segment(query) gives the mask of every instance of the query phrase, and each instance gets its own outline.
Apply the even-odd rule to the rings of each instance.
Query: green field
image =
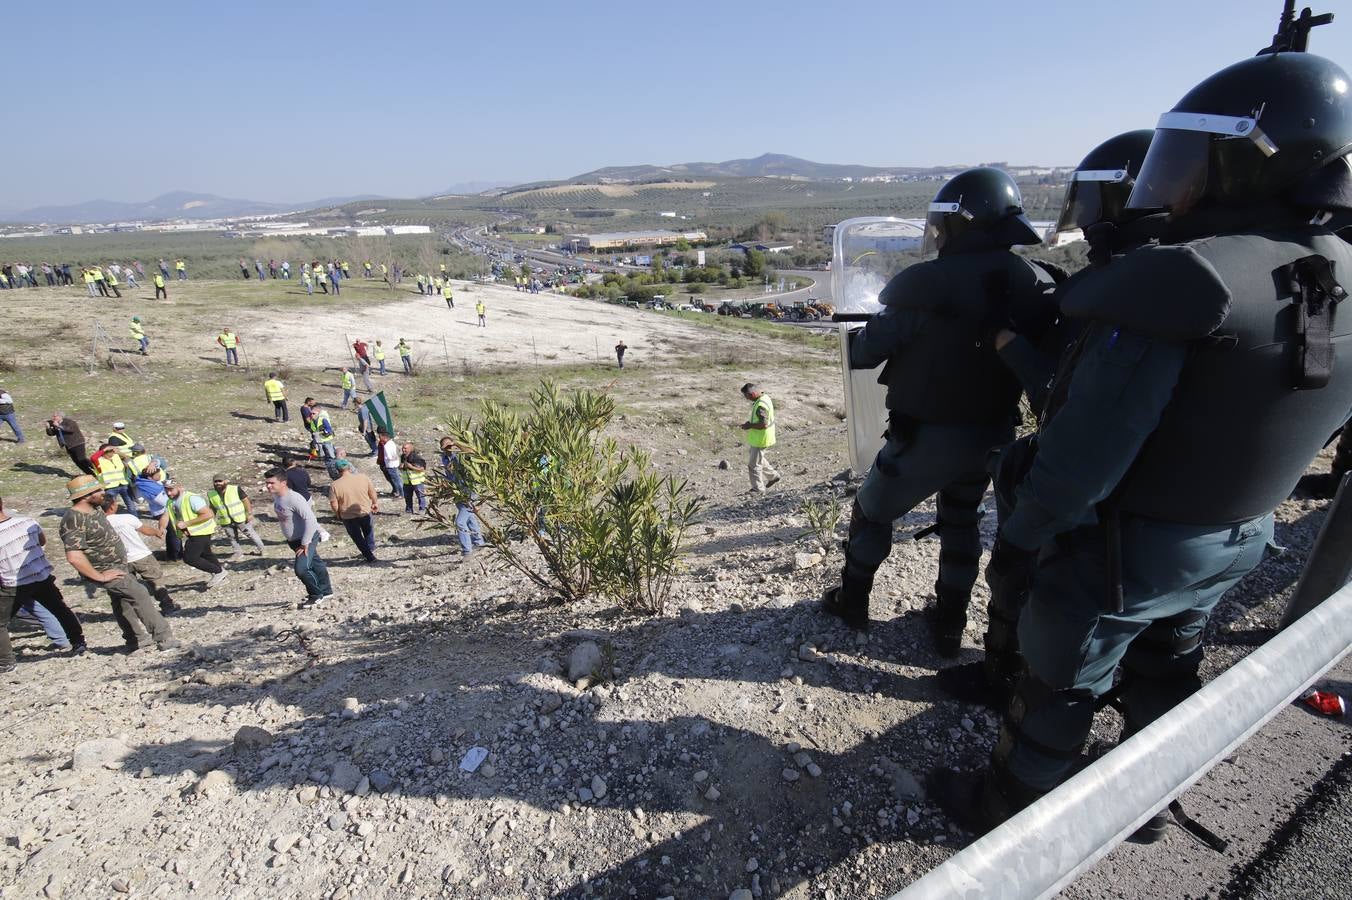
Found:
[[[230,239],[217,232],[128,232],[122,233],[9,238],[0,243],[0,260],[31,263],[71,263],[73,270],[82,264],[142,261],[148,283],[158,259],[165,258],[172,268],[175,258],[184,258],[190,279],[241,279],[238,261],[243,256],[252,265],[253,259],[290,261],[293,279],[299,279],[303,261],[342,259],[349,261],[354,279],[361,274],[360,262],[368,258],[374,263],[398,264],[411,274],[416,271],[435,272],[443,262],[454,277],[465,278],[487,269],[479,259],[454,249],[437,235],[335,238],[312,236]]]

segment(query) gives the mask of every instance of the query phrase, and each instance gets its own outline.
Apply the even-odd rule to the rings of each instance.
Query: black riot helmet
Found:
[[[1121,225],[1146,213],[1126,210],[1126,205],[1149,149],[1154,132],[1148,128],[1123,133],[1109,139],[1096,147],[1081,161],[1069,179],[1061,213],[1054,230],[1056,234],[1077,230],[1081,231],[1101,222]]]
[[[1012,177],[997,168],[979,167],[964,171],[951,179],[938,191],[928,209],[922,254],[927,255],[935,250],[942,251],[969,235],[985,237],[988,246],[1004,246],[1039,244],[1041,239],[1024,214],[1020,190]]]
[[[1167,209],[1177,217],[1202,200],[1225,206],[1248,206],[1288,196],[1352,150],[1352,82],[1339,66],[1327,59],[1304,52],[1267,52],[1219,71],[1192,89],[1159,121],[1151,147],[1127,205],[1134,209]]]

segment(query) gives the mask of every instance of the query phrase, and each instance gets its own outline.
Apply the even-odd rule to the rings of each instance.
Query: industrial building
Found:
[[[619,249],[629,247],[651,247],[672,245],[682,240],[689,242],[699,242],[707,240],[707,234],[702,231],[675,232],[671,231],[656,230],[589,234],[566,234],[561,244],[568,249],[575,251],[589,251]]]

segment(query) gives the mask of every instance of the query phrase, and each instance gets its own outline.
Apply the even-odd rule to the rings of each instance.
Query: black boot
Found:
[[[851,629],[868,631],[870,623],[868,609],[872,578],[861,578],[850,574],[846,566],[842,571],[842,584],[829,589],[823,594],[821,608],[823,612],[841,618]]]
[[[967,606],[970,600],[970,592],[956,592],[936,582],[936,604],[928,610],[926,616],[932,638],[937,653],[944,658],[955,658],[960,654],[962,639],[967,620]]]
[[[956,772],[946,768],[938,768],[930,771],[927,781],[929,799],[942,808],[951,820],[978,837],[993,829],[1041,797],[1042,793],[1023,784],[1007,773],[991,768],[970,772]]]
[[[974,662],[941,669],[936,674],[936,683],[942,691],[952,698],[968,704],[986,706],[997,711],[1002,711],[1010,699],[1011,685],[1003,681],[994,682],[990,680],[987,668],[983,662]]]

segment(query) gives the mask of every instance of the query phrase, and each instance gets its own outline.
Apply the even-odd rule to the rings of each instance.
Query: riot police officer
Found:
[[[1053,234],[1081,231],[1089,247],[1088,266],[1057,285],[1055,297],[1059,307],[1067,295],[1107,266],[1111,260],[1155,240],[1164,222],[1164,214],[1127,208],[1127,203],[1154,133],[1146,128],[1116,135],[1091,150],[1068,179],[1063,206]],[[938,684],[951,695],[968,702],[1002,706],[1023,664],[1017,646],[1017,622],[1027,594],[1031,571],[1011,569],[988,581],[991,589],[983,661],[944,669],[938,675]],[[995,344],[1001,359],[1017,374],[1041,423],[1063,402],[1084,321],[1063,316],[1042,338],[1040,344],[1006,329],[996,335]],[[1014,488],[1030,466],[1036,450],[1036,435],[1031,435],[993,453],[994,494],[1001,523],[1009,518],[1015,501]]]
[[[1352,249],[1325,226],[1331,211],[1352,205],[1352,99],[1348,75],[1331,61],[1303,52],[1269,51],[1208,77],[1162,117],[1127,206],[1170,212],[1161,244],[1127,254],[1066,298],[1065,312],[1086,319],[1087,329],[1065,402],[1040,434],[1036,459],[1017,490],[1017,507],[1004,525],[990,566],[997,578],[1006,562],[1040,553],[1033,588],[1017,629],[1026,663],[988,768],[977,778],[943,769],[931,773],[932,796],[967,828],[982,832],[1053,788],[1071,772],[1087,739],[1096,706],[1123,667],[1117,694],[1129,737],[1199,687],[1202,630],[1219,597],[1259,562],[1273,527],[1273,514],[1327,438],[1352,411],[1352,320],[1332,314],[1347,293],[1337,281],[1352,272]],[[1138,837],[1160,837],[1166,821],[1157,815]]]
[[[949,657],[958,653],[981,551],[977,512],[989,480],[984,463],[989,449],[1012,439],[1020,392],[1018,378],[998,359],[992,343],[995,332],[1011,323],[1027,334],[1039,334],[1055,317],[1051,273],[1011,252],[1010,247],[1041,242],[1023,213],[1021,193],[1013,179],[1001,170],[983,167],[964,171],[942,186],[929,207],[924,249],[937,248],[937,258],[911,266],[893,277],[878,297],[883,307],[851,341],[850,367],[869,369],[887,361],[880,381],[887,386],[888,437],[854,500],[841,584],[825,592],[823,608],[857,629],[868,626],[868,605],[874,574],[891,549],[893,522],[937,491],[937,529],[941,544],[936,604],[929,617],[938,652]]]

